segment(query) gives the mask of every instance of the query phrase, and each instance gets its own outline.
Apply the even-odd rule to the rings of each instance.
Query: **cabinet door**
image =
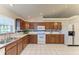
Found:
[[[55,43],[55,35],[48,34],[50,35],[46,35],[46,43],[52,44]]]
[[[56,22],[54,22],[54,30],[58,30],[58,23]]]
[[[17,47],[16,42],[14,42],[10,44],[5,47],[5,54],[8,55],[16,55],[17,53]]]
[[[47,44],[51,42],[51,35],[46,35],[46,42]]]
[[[60,35],[60,43],[63,44],[64,44],[64,35]]]
[[[34,29],[34,23],[32,22],[29,23],[29,28],[32,29]]]
[[[54,29],[54,22],[50,22],[50,29]]]
[[[50,26],[49,22],[45,22],[45,29],[49,29],[50,28],[49,24]]]
[[[6,55],[16,55],[17,53],[16,54],[17,50],[17,48],[18,47],[14,46],[13,47],[6,51]]]
[[[61,30],[62,29],[62,25],[61,22],[54,22],[54,30]]]
[[[24,30],[24,25],[25,25],[24,21],[20,20],[20,29],[23,30]]]
[[[31,44],[37,44],[37,35],[29,35],[29,39]]]
[[[29,44],[29,35],[27,35],[26,38],[26,44]]]
[[[55,43],[58,44],[60,43],[60,37],[57,33],[55,36]]]
[[[24,36],[26,37],[23,37],[23,50],[29,43],[28,36]]]
[[[18,54],[20,54],[21,53],[23,49],[22,44],[22,42],[19,42],[18,45]]]
[[[62,23],[60,22],[58,22],[58,29],[61,30],[62,28]]]
[[[59,34],[48,34],[50,35],[46,35],[46,43],[47,43],[51,44],[49,43],[54,44],[63,44],[64,42],[64,35],[62,34],[63,35]]]
[[[56,35],[51,35],[51,43],[56,43],[55,40],[56,42],[55,36]]]
[[[23,38],[23,43],[22,41],[23,45],[23,50],[26,46],[26,39]]]
[[[17,46],[18,46],[17,50],[18,48],[18,54],[20,54],[23,49],[22,43],[22,39],[18,40]]]
[[[21,19],[17,18],[15,22],[15,29],[18,30],[22,29],[21,30],[27,29],[29,25],[28,22],[24,21]],[[18,28],[19,28],[20,29],[18,29]]]

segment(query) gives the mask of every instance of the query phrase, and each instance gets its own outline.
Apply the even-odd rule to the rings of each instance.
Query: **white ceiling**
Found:
[[[52,17],[55,18],[65,18],[70,17],[74,15],[78,15],[79,13],[79,4],[72,5],[70,4],[14,4],[14,6],[12,7],[9,5],[3,5],[12,10],[26,19],[29,17],[27,16],[36,17],[40,17],[41,15],[46,16]]]

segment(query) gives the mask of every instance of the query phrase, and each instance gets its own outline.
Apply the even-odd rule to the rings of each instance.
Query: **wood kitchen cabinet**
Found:
[[[64,44],[64,34],[47,34],[46,37],[46,43],[49,44]]]
[[[37,44],[37,35],[32,34],[30,35],[29,36],[29,40],[30,44]]]
[[[54,22],[50,22],[50,29],[54,29]]]
[[[28,35],[26,36],[22,37],[24,38],[19,39],[17,44],[18,46],[18,54],[20,54],[23,50],[29,43]]]
[[[8,44],[5,48],[5,54],[8,55],[19,55],[23,50],[29,43],[28,35],[26,36],[25,36],[22,38],[21,38],[18,40],[12,43]]]
[[[14,43],[8,44],[5,48],[5,55],[17,55],[17,46],[16,42],[12,42]]]
[[[34,23],[33,22],[29,22],[29,29],[34,29]]]
[[[29,29],[29,23],[19,18],[17,18],[15,22],[15,28],[17,31],[19,27],[19,30]]]
[[[23,50],[29,43],[29,39],[28,35],[22,38],[23,40],[22,44],[23,42]]]
[[[29,22],[29,29],[36,29],[38,25],[39,26],[45,26],[44,23],[45,22]]]
[[[20,21],[20,29],[23,30],[25,29],[25,22],[21,20]]]
[[[29,29],[29,23],[25,21],[21,20],[20,21],[20,28],[21,30],[28,29]]]
[[[14,46],[6,52],[6,55],[17,55],[17,51],[16,48],[18,47]]]
[[[45,22],[45,28],[48,29],[54,29],[54,22]]]
[[[20,54],[22,52],[23,48],[22,44],[23,46],[22,40],[23,42],[23,39],[19,39],[21,40],[18,40],[17,45],[17,54]]]
[[[46,35],[46,43],[55,43],[55,35]]]
[[[58,22],[58,29],[61,30],[62,28],[62,23],[60,22]]]
[[[53,27],[54,30],[61,30],[62,29],[62,25],[61,22],[54,22]]]
[[[61,44],[60,40],[63,40],[59,38],[62,38],[60,36],[62,35],[57,34],[53,37],[55,37],[55,43],[58,44],[60,43]]]
[[[60,43],[62,43],[63,45],[64,41],[64,35],[60,35]]]
[[[45,25],[45,29],[50,29],[51,25],[50,27],[50,22],[44,22]]]
[[[29,22],[29,28],[32,29],[36,29],[37,26],[45,26],[45,29],[49,29],[56,30],[61,30],[62,28],[62,23],[60,22]]]

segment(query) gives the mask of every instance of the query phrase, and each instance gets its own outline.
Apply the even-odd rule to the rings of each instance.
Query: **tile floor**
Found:
[[[22,55],[79,55],[79,46],[71,47],[73,46],[68,46],[61,44],[47,44],[43,45],[39,44],[29,44],[24,50],[21,54]]]

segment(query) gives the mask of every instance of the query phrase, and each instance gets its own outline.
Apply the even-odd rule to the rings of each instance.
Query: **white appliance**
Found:
[[[67,36],[69,37],[68,41],[68,45],[74,45],[72,46],[79,45],[79,24],[77,23],[73,23],[75,24],[69,25],[69,31],[74,31],[75,33],[75,35],[73,36]]]
[[[37,37],[38,41],[37,39],[38,43],[39,44],[45,44],[45,26],[37,26],[37,33],[38,39]]]
[[[73,37],[68,35],[67,33],[68,37],[67,42],[67,45],[72,45]],[[71,23],[68,27],[68,31],[73,31],[72,26],[72,25]]]

